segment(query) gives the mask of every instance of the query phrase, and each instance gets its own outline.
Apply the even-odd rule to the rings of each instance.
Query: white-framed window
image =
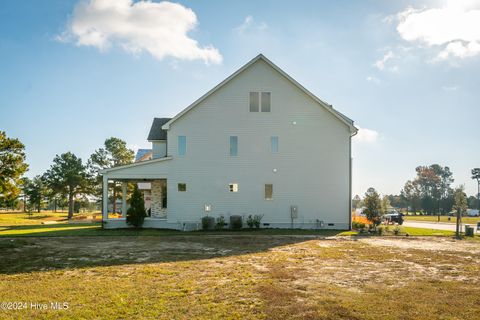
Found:
[[[270,112],[271,110],[271,92],[250,92],[249,95],[249,108],[250,112]]]
[[[229,186],[229,192],[238,192],[238,183],[230,183]]]
[[[264,196],[265,200],[273,200],[273,184],[265,184],[265,194]]]
[[[178,136],[178,155],[180,156],[184,156],[186,154],[186,150],[187,146],[186,147],[187,142],[186,140],[186,136]]]
[[[187,191],[187,187],[186,183],[178,183],[178,191],[181,192],[185,192]]]
[[[230,136],[230,156],[237,156],[238,154],[238,136]]]
[[[274,153],[278,153],[279,147],[279,141],[278,136],[272,136],[270,139],[271,152]]]

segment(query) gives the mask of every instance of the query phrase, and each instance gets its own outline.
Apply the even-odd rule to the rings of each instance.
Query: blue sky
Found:
[[[371,185],[382,193],[398,193],[407,179],[413,179],[415,166],[436,163],[450,167],[454,174],[455,185],[464,184],[468,194],[476,193],[476,183],[469,178],[471,168],[480,166],[479,130],[480,118],[480,2],[475,1],[183,1],[176,3],[132,3],[128,0],[109,1],[3,1],[0,5],[0,129],[24,142],[30,167],[29,176],[43,173],[49,167],[54,156],[70,150],[85,159],[110,136],[122,137],[132,148],[149,147],[146,137],[153,117],[173,116],[256,55],[261,52],[319,97],[350,117],[361,128],[359,137],[354,140],[354,174],[353,193],[362,195]]]

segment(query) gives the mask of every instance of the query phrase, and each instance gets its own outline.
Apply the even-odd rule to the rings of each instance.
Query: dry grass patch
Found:
[[[434,238],[372,238],[357,240],[346,238],[321,239],[313,237],[265,236],[205,236],[148,237],[99,237],[0,239],[0,245],[5,255],[0,264],[0,301],[68,301],[71,307],[64,311],[45,311],[23,310],[16,313],[0,313],[0,318],[61,318],[148,319],[427,319],[477,319],[480,312],[479,255],[480,243]]]

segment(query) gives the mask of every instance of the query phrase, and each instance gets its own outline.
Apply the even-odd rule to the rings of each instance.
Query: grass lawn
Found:
[[[66,212],[40,211],[40,213],[36,212],[29,214],[21,212],[0,212],[0,226],[23,225],[37,225],[47,222],[68,223],[67,217],[68,213]],[[93,214],[101,215],[98,211],[93,213],[80,213],[74,214],[74,220],[80,220],[84,219]]]
[[[407,221],[411,221],[428,222],[437,222],[439,217],[435,216],[404,216],[406,222]],[[462,223],[465,224],[469,224],[476,225],[478,221],[479,223],[480,221],[480,217],[462,217]],[[452,223],[455,224],[456,222],[456,217],[451,217],[451,221],[448,221],[448,217],[446,216],[440,216],[440,222],[448,223]]]
[[[245,236],[232,234],[196,236],[186,235],[157,237],[147,236],[0,238],[2,257],[0,261],[0,301],[28,302],[26,310],[0,310],[0,318],[88,319],[92,318],[113,319],[403,319],[477,319],[480,311],[480,243],[469,241],[455,241],[446,237],[422,237],[312,238],[312,236],[264,235]],[[68,302],[68,310],[34,310],[29,307],[31,302],[41,303]]]

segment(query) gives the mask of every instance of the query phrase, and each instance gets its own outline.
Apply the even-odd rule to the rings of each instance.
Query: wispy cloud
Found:
[[[356,141],[366,143],[373,143],[377,141],[380,134],[376,131],[371,129],[363,128],[357,126],[358,130],[358,133],[352,138]]]
[[[443,85],[442,90],[449,92],[457,91],[459,88],[460,87],[455,85],[453,86],[444,86]]]
[[[80,1],[76,6],[66,29],[57,39],[66,42],[73,42],[79,46],[92,46],[104,51],[115,45],[132,54],[137,54],[146,51],[159,60],[169,57],[184,60],[202,60],[206,63],[212,63],[217,64],[222,62],[222,56],[218,50],[210,45],[201,47],[197,41],[188,36],[188,32],[196,28],[198,22],[196,15],[192,10],[179,4],[165,1],[161,2],[122,0],[109,1],[105,0]]]
[[[450,1],[438,8],[429,8],[417,9],[409,7],[396,15],[398,23],[397,30],[401,37],[408,42],[416,42],[427,48],[431,48],[437,51],[434,61],[445,60],[454,57],[454,58],[463,59],[480,54],[480,1],[467,0],[467,1],[455,0],[457,1]],[[392,21],[391,16],[385,21]]]
[[[394,56],[393,52],[390,49],[389,51],[385,53],[381,59],[377,60],[374,64],[375,67],[380,70],[384,70],[386,65],[387,61],[391,60]]]
[[[242,24],[234,28],[234,29],[238,34],[243,35],[250,31],[263,31],[267,29],[268,25],[264,22],[256,23],[252,15],[247,15],[249,16],[246,16]]]
[[[381,81],[379,81],[381,80],[373,76],[367,76],[366,79],[368,81],[376,84],[380,84]]]

